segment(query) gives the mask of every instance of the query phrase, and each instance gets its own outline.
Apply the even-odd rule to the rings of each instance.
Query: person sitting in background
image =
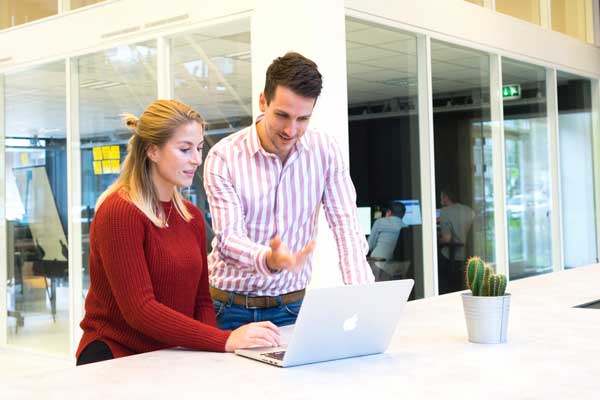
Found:
[[[407,211],[403,203],[393,203],[386,209],[385,216],[376,220],[372,228],[368,241],[369,249],[371,258],[382,258],[387,261],[391,261],[401,229],[407,226],[402,219]]]
[[[393,268],[394,253],[400,233],[401,229],[408,226],[402,219],[407,211],[403,203],[392,203],[386,210],[383,218],[377,219],[373,225],[368,241],[369,249],[369,261],[375,277],[377,281],[391,279],[392,276],[400,272],[393,270],[399,268]]]
[[[205,223],[201,211],[183,197],[177,189],[191,185],[197,169],[202,164],[203,121],[199,114],[184,104],[171,100],[157,100],[146,109],[139,120],[133,115],[126,115],[126,124],[133,132],[120,176],[99,198],[96,205],[96,214],[90,227],[90,287],[85,304],[86,313],[80,325],[84,332],[76,354],[79,365],[177,346],[206,351],[232,351],[243,347],[278,345],[280,332],[272,322],[262,322],[246,325],[232,331],[218,329],[208,286],[208,278]]]

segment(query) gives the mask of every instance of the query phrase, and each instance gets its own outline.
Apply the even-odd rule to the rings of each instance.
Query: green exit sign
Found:
[[[512,84],[508,85],[503,85],[502,90],[503,99],[508,100],[516,99],[520,99],[521,97],[521,86],[518,84]]]

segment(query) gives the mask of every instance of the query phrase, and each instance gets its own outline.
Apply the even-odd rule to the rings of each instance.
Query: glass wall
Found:
[[[492,144],[490,124],[489,56],[484,53],[432,40],[431,44],[433,111],[435,162],[435,176],[438,212],[438,271],[439,293],[446,293],[464,289],[464,265],[467,258],[475,254],[492,264],[495,260],[495,249],[493,191]]]
[[[593,20],[592,16],[593,10],[592,0],[551,0],[552,29],[591,43],[593,43],[593,30],[592,28]],[[588,30],[590,31],[588,37]]]
[[[207,123],[203,159],[214,144],[226,136],[252,124],[252,99],[250,39],[250,20],[245,19],[173,37],[170,41],[172,80],[174,98],[186,103],[199,112]],[[213,236],[210,213],[202,180],[204,166],[200,166],[190,190],[183,191],[204,213],[207,224],[207,237],[209,252]],[[260,89],[257,89],[257,97]]]
[[[540,24],[540,0],[495,0],[496,11],[530,22],[537,24]]]
[[[69,350],[69,314],[67,228],[66,96],[65,87],[65,62],[61,61],[5,76],[6,192],[7,257],[8,343],[20,347],[54,353],[67,354]]]
[[[505,88],[503,105],[504,115],[506,181],[506,203],[508,234],[510,278],[515,279],[552,271],[550,203],[550,181],[548,151],[548,141],[545,68],[506,59],[502,60],[502,81]]]
[[[350,158],[350,171],[357,193],[357,203],[365,235],[370,236],[370,263],[377,280],[414,278],[416,282],[413,297],[423,297],[422,229],[419,154],[418,103],[416,37],[393,29],[347,18],[346,24],[347,42],[348,106]],[[386,229],[388,234],[380,234]]]
[[[120,166],[126,155],[128,141],[131,134],[122,121],[121,113],[130,113],[139,117],[145,108],[157,98],[156,69],[156,41],[150,41],[136,44],[119,46],[93,54],[82,56],[77,59],[77,71],[79,82],[79,126],[81,141],[81,198],[83,289],[85,295],[89,287],[89,228],[94,215],[96,199],[117,177],[120,171]]]
[[[82,253],[70,255],[83,267],[83,298],[89,286],[89,229],[98,196],[117,178],[131,133],[120,120],[123,112],[139,115],[158,96],[157,81],[170,81],[172,97],[189,104],[207,120],[205,155],[217,141],[252,123],[252,99],[263,88],[252,88],[250,22],[247,18],[167,37],[170,77],[157,77],[157,45],[155,40],[119,46],[71,59],[73,76],[66,77],[64,60],[3,75],[6,151],[0,159],[6,165],[4,202],[7,233],[7,274],[8,336],[9,345],[60,354],[69,354],[69,331],[67,177],[75,175],[66,170],[66,81],[77,82],[72,93],[79,123],[71,129],[80,136],[80,150],[81,206]],[[420,157],[417,55],[417,34],[347,17],[346,25],[349,149],[350,171],[357,193],[357,204],[364,232],[371,243],[369,261],[378,281],[411,278],[417,282],[411,298],[424,297],[425,290],[423,252],[423,229]],[[596,237],[591,140],[593,80],[558,72],[558,95],[561,190],[563,233],[563,243],[552,243],[547,118],[555,115],[546,107],[546,69],[504,58],[502,66],[506,177],[505,184],[510,278],[516,279],[553,270],[552,245],[562,246],[566,269],[596,262]],[[489,54],[431,39],[432,109],[435,188],[438,216],[438,265],[451,267],[455,275],[439,270],[440,293],[462,288],[456,279],[465,258],[475,254],[495,264],[494,193],[494,152],[491,139],[490,104],[490,89]],[[200,170],[186,195],[205,212],[209,243],[211,238],[211,221]],[[0,18],[7,18],[10,5],[15,11],[33,2],[0,1]],[[379,235],[387,220],[392,230],[386,251],[377,248]],[[462,221],[447,212],[454,204],[462,204]],[[95,2],[72,0],[71,9]],[[529,4],[535,12],[538,2],[521,1],[519,8]],[[496,0],[499,9],[512,2]]]
[[[562,72],[557,73],[558,89],[559,131],[561,179],[561,200],[563,235],[564,267],[569,268],[596,263],[597,259],[594,198],[593,167],[592,138],[591,80]],[[591,173],[581,173],[587,170]]]
[[[0,29],[8,28],[19,25],[53,15],[58,13],[58,0],[0,0]]]

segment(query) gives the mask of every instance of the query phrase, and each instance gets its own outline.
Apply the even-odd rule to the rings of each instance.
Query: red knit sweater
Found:
[[[187,223],[168,202],[162,203],[168,217],[169,228],[158,228],[134,205],[114,193],[108,197],[97,211],[90,229],[90,288],[85,301],[85,315],[80,325],[84,332],[77,351],[77,358],[88,344],[95,340],[101,340],[109,346],[115,358],[140,353],[178,346],[207,351],[224,351],[226,342],[231,332],[218,329],[208,287],[204,220],[200,211],[192,203],[186,202],[187,207],[194,217]]]

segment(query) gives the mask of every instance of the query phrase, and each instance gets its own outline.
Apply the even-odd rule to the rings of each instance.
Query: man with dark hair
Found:
[[[263,94],[268,105],[274,97],[277,87],[280,86],[286,87],[296,94],[308,98],[316,100],[320,94],[322,89],[322,76],[318,70],[316,63],[298,53],[292,52],[288,52],[284,57],[280,57],[274,60],[267,70],[265,86]]]
[[[407,211],[403,203],[399,202],[397,203],[391,203],[387,208],[384,217],[378,219],[374,222],[368,242],[370,254],[370,258],[374,260],[371,264],[375,276],[380,276],[380,270],[386,270],[389,263],[393,261],[394,251],[400,234],[400,230],[408,226],[402,219]]]
[[[315,243],[319,210],[322,206],[335,238],[340,259],[340,268],[344,284],[373,282],[373,276],[366,261],[367,244],[360,230],[355,203],[355,190],[339,147],[328,135],[307,128],[322,85],[322,78],[314,62],[297,53],[288,53],[272,62],[267,71],[265,87],[259,98],[259,105],[262,113],[254,124],[222,140],[213,147],[207,156],[204,169],[204,183],[211,211],[214,231],[213,249],[208,258],[211,292],[219,326],[223,329],[234,329],[250,321],[269,320],[280,326],[294,323],[303,299],[304,291],[312,273],[312,253]]]

